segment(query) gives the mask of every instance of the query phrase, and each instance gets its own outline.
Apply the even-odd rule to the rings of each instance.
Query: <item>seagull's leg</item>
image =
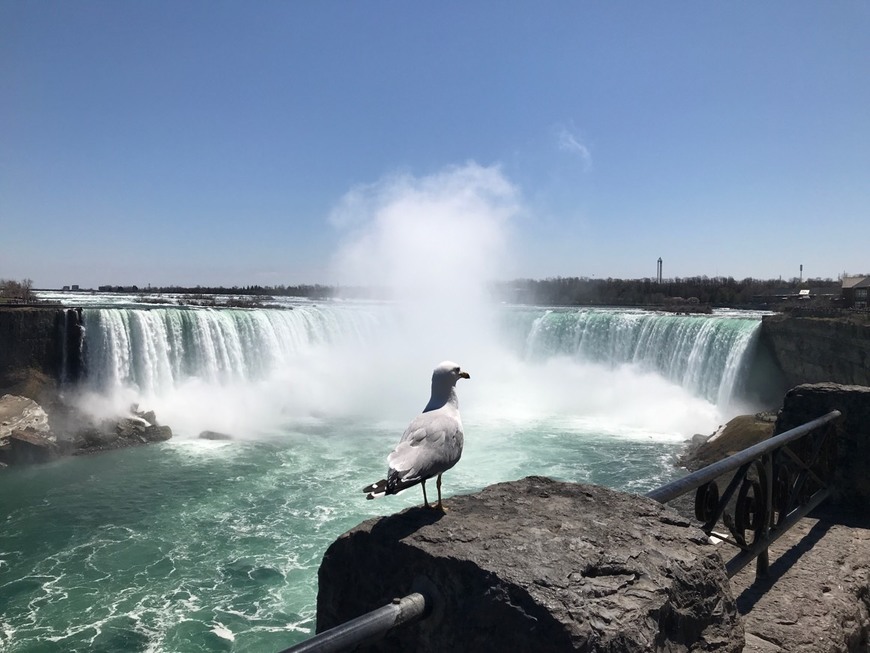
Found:
[[[429,508],[431,507],[428,502],[425,485],[425,480],[423,480],[421,484],[423,492],[424,498],[424,506],[425,508]]]
[[[437,478],[436,485],[438,493],[438,498],[437,509],[443,511],[447,510],[442,505],[441,489],[442,481],[442,476],[440,473]]]

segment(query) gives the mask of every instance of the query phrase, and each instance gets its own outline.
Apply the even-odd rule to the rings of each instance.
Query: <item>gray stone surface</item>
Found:
[[[93,424],[77,432],[73,442],[72,453],[78,455],[150,443],[166,441],[172,437],[172,432],[170,426],[154,426],[144,419],[138,416],[105,420],[97,424]]]
[[[48,417],[43,408],[36,402],[29,398],[7,394],[0,397],[0,443],[17,431],[28,429],[38,433],[43,437],[51,438]]]
[[[844,384],[870,385],[870,322],[860,322],[841,319],[798,317],[779,314],[763,317],[761,333],[762,341],[772,352],[784,374],[788,388],[800,384],[831,381]]]
[[[216,441],[230,441],[234,439],[232,435],[220,432],[207,430],[201,432],[197,438],[201,439]]]
[[[745,653],[865,653],[870,650],[870,534],[868,518],[862,516],[858,523],[840,513],[820,513],[802,520],[770,548],[770,576],[755,582],[755,565],[747,567],[732,579],[733,589],[746,631]]]
[[[401,628],[367,650],[462,651],[604,651],[625,653],[655,651],[741,651],[744,636],[719,553],[705,536],[677,513],[649,499],[596,486],[561,483],[537,476],[492,486],[474,495],[451,497],[446,514],[417,507],[392,516],[367,521],[339,538],[326,552],[319,574],[317,631],[328,629],[420,588],[436,589],[438,609],[426,621]]]

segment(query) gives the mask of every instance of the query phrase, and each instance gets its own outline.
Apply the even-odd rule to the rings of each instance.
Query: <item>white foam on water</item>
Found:
[[[235,636],[232,631],[225,626],[219,622],[216,622],[211,629],[211,632],[223,639],[230,641],[230,642],[235,641]]]

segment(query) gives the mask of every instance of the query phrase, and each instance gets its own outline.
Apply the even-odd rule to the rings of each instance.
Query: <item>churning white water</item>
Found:
[[[456,347],[439,349],[422,339],[419,347],[401,304],[331,302],[322,304],[300,303],[287,309],[91,308],[84,309],[86,385],[85,405],[118,409],[135,402],[152,409],[181,435],[194,435],[203,430],[220,430],[247,437],[273,432],[286,423],[335,417],[398,423],[415,413],[426,401],[428,372],[439,360],[451,357],[473,372],[474,380],[462,389],[463,410],[469,418],[489,424],[545,420],[592,425],[615,434],[641,433],[666,439],[683,438],[711,429],[739,408],[741,375],[760,322],[754,317],[683,316],[612,309],[550,309],[501,307],[493,312],[488,332],[468,334]]]

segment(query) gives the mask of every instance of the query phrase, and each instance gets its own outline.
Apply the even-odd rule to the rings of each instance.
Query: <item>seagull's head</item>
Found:
[[[442,385],[453,387],[460,378],[470,379],[470,375],[461,369],[459,365],[450,361],[444,361],[437,366],[433,372],[432,379],[433,386]]]

